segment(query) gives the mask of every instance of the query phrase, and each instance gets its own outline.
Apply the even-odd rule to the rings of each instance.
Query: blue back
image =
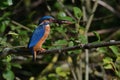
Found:
[[[31,51],[33,53],[34,53],[33,50],[33,48],[39,41],[44,35],[45,31],[45,26],[50,23],[40,23],[43,21],[54,17],[49,16],[45,16],[43,17],[39,20],[39,26],[35,29],[29,42],[28,47]]]
[[[28,45],[28,48],[31,48],[35,46],[43,36],[45,32],[45,24],[41,25],[39,25],[34,31]]]

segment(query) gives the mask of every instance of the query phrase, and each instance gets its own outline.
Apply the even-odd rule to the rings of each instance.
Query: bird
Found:
[[[28,48],[29,48],[33,55],[33,61],[36,61],[36,56],[38,51],[42,52],[46,50],[43,48],[42,47],[43,44],[47,38],[50,33],[50,24],[52,23],[56,23],[63,24],[64,23],[68,24],[72,23],[66,20],[59,20],[55,19],[51,16],[43,16],[43,17],[39,19],[38,26],[33,32],[33,33],[30,39],[28,44]]]

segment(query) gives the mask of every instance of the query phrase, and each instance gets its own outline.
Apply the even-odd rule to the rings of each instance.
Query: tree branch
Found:
[[[45,54],[54,53],[58,53],[70,51],[74,50],[83,49],[89,49],[94,48],[103,47],[115,45],[120,45],[120,41],[111,42],[113,41],[109,42],[107,42],[95,43],[81,44],[75,46],[63,48],[62,49],[58,49],[48,50],[44,52],[38,52],[41,53],[47,53]]]
[[[84,50],[85,49],[89,49],[101,47],[104,47],[116,45],[120,45],[120,41],[111,41],[109,42],[105,42],[95,43],[81,44],[75,46],[69,47],[58,49],[47,50],[43,52],[38,52],[38,54],[44,54],[42,55],[46,54],[44,55],[49,54],[60,53],[70,51],[82,49]],[[13,48],[14,49],[10,48],[7,48],[3,49],[3,50],[0,54],[1,55],[13,54],[22,55],[31,55],[28,49],[24,47],[22,48],[18,48],[20,49],[15,48],[17,49]]]
[[[105,2],[101,0],[98,0],[98,4],[104,7],[113,13],[117,16],[120,17],[120,13],[117,11],[111,6]],[[94,2],[97,0],[92,0]]]
[[[116,32],[119,30],[120,30],[120,28],[118,27],[114,27],[114,28],[105,29],[97,30],[94,31],[101,35],[104,34],[108,33],[107,34],[109,33]],[[93,32],[89,32],[87,35],[90,37],[93,36],[95,36]],[[111,39],[106,39],[109,40]]]
[[[25,26],[13,20],[10,22],[26,30],[31,32],[32,30]]]

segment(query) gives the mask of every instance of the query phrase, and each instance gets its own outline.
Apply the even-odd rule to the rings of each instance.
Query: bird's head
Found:
[[[45,16],[41,18],[40,17],[39,24],[43,23],[41,22],[53,23],[66,24],[73,24],[69,21],[65,20],[59,20],[55,19],[51,16]]]
[[[53,21],[55,19],[51,16],[45,16],[41,18],[40,17],[39,24],[41,24],[43,22],[48,22],[48,23]]]

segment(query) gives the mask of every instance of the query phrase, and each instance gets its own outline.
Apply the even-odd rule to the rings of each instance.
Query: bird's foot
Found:
[[[39,50],[40,52],[44,52],[46,50],[44,48],[40,48]]]

